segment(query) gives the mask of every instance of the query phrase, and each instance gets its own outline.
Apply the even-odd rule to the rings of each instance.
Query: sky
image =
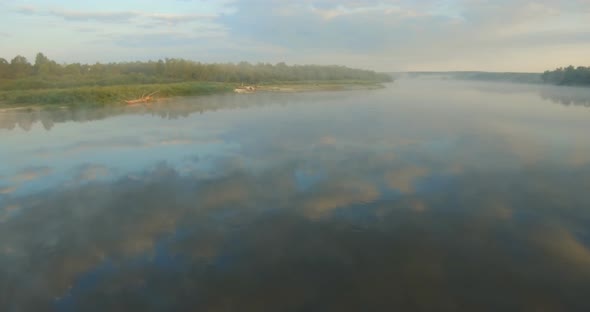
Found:
[[[590,0],[390,0],[386,1],[372,0],[161,0],[98,1],[44,0],[32,1],[0,0],[0,57],[9,60],[19,54],[32,60],[38,51],[59,62],[81,62],[85,63],[160,59],[168,57],[183,58],[204,62],[285,62],[289,64],[335,64],[381,71],[470,70],[538,72],[566,65],[588,66],[590,62]]]

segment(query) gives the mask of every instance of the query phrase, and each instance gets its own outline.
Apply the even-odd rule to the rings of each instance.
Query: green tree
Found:
[[[6,59],[2,58],[0,58],[0,79],[5,79],[10,77],[10,65]]]
[[[159,77],[164,76],[166,68],[165,64],[161,59],[159,60],[158,61],[156,67],[156,72]]]
[[[74,64],[69,64],[64,67],[64,73],[69,75],[78,76],[82,74],[83,73],[83,69],[81,64],[79,63],[72,63]]]
[[[10,65],[11,76],[14,78],[22,78],[31,75],[33,69],[32,66],[24,56],[18,55],[16,57],[11,60]]]
[[[590,67],[585,67],[581,66],[577,67],[569,66],[565,68],[558,68],[552,71],[546,71],[541,75],[542,79],[545,83],[549,83],[559,85],[577,85],[590,86]]]
[[[46,75],[50,73],[50,60],[42,53],[40,52],[36,54],[35,63],[33,66],[34,73],[37,75],[44,74]]]

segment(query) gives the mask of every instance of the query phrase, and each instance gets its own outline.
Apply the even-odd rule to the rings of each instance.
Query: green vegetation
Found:
[[[586,86],[590,86],[590,67],[582,67],[582,66],[575,68],[574,66],[570,66],[565,68],[559,68],[555,70],[551,71],[545,71],[542,75],[542,79],[545,83],[549,83],[559,85],[569,85]]]
[[[54,89],[16,90],[0,92],[0,102],[4,102],[8,104],[34,104],[81,105],[87,105],[119,103],[124,100],[133,99],[156,90],[161,97],[179,96],[200,95],[231,91],[234,87],[230,84],[210,82],[182,82],[180,83],[158,84],[128,85],[97,87],[79,87]]]
[[[155,61],[97,64],[59,64],[38,52],[33,65],[24,56],[17,56],[10,61],[0,58],[0,103],[13,104],[106,104],[134,98],[146,93],[159,90],[159,95],[164,97],[206,94],[229,91],[239,83],[254,84],[323,84],[327,83],[362,84],[392,81],[390,76],[372,71],[336,66],[299,65],[289,66],[284,63],[272,64],[252,64],[244,62],[237,64],[206,64],[180,59],[168,59]]]

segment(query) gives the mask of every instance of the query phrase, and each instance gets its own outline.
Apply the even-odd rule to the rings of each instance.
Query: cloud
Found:
[[[10,220],[10,218],[16,214],[18,214],[22,208],[20,205],[16,204],[11,204],[4,207],[0,207],[0,223],[8,222],[6,221]],[[7,248],[5,247],[3,251],[8,252]],[[1,244],[0,246],[0,252],[2,251]]]
[[[513,209],[503,204],[496,204],[489,207],[486,211],[484,208],[483,212],[484,216],[496,218],[502,220],[509,220],[513,218],[514,213]]]
[[[313,195],[306,199],[302,205],[306,216],[312,219],[318,219],[329,216],[335,209],[342,208],[355,204],[365,204],[376,200],[380,197],[380,193],[376,186],[368,182],[352,180],[350,181],[334,181],[330,180],[327,185],[318,185],[316,190]]]
[[[414,192],[414,186],[417,181],[421,178],[426,176],[429,174],[429,170],[426,168],[411,166],[412,167],[407,167],[397,170],[389,172],[385,174],[385,180],[390,187],[394,189],[398,190],[403,193],[410,193]]]
[[[196,33],[187,33],[183,31],[156,31],[154,32],[139,34],[113,34],[108,36],[107,40],[112,42],[118,46],[135,48],[156,47],[168,46],[173,47],[183,47],[195,45],[204,39],[211,38],[216,38],[223,37],[226,33],[218,31],[203,31]]]
[[[205,21],[214,19],[217,16],[213,14],[203,14],[191,13],[183,14],[136,11],[102,11],[80,10],[72,10],[60,8],[47,10],[32,6],[20,6],[15,12],[26,15],[33,15],[55,17],[61,18],[67,21],[117,23],[128,23],[138,19],[149,20],[153,22],[157,22],[173,26],[182,23],[186,23],[198,21]]]
[[[16,12],[21,14],[28,15],[33,15],[38,13],[39,11],[37,7],[29,5],[25,5],[27,6],[21,6],[16,9]]]
[[[15,186],[9,186],[7,187],[0,187],[0,194],[5,195],[10,194],[16,191],[17,189],[17,187]]]
[[[83,141],[72,144],[59,149],[59,151],[67,154],[74,153],[85,152],[90,150],[111,149],[121,149],[130,148],[134,149],[143,148],[152,148],[161,146],[205,144],[211,144],[222,143],[221,139],[213,137],[205,137],[197,135],[191,136],[168,136],[165,134],[160,137],[146,137],[142,138],[132,137],[119,137],[107,139],[101,139],[90,141]]]
[[[110,169],[102,165],[96,164],[87,164],[89,165],[84,165],[78,168],[76,176],[76,180],[81,181],[92,181],[102,177],[108,176],[111,172]]]
[[[75,29],[79,32],[90,33],[95,33],[99,31],[99,29],[98,28],[90,27],[79,27]]]
[[[25,169],[24,169],[12,177],[12,181],[17,183],[21,183],[35,180],[48,175],[52,173],[52,169],[48,167],[30,167]]]
[[[180,23],[192,22],[196,21],[211,20],[215,18],[215,15],[197,14],[173,14],[155,13],[144,15],[156,21],[159,21],[169,25],[176,25]]]
[[[337,140],[334,136],[328,135],[327,135],[319,138],[319,144],[322,145],[335,145],[337,144]]]
[[[130,6],[113,7],[111,11],[99,11],[88,6],[77,9],[59,7],[21,6],[11,11],[20,15],[39,16],[74,23],[99,24],[100,31],[76,45],[76,51],[59,52],[69,57],[79,59],[82,54],[93,62],[106,55],[113,55],[108,60],[137,57],[135,48],[150,48],[150,53],[146,58],[166,56],[191,58],[196,54],[202,57],[201,61],[260,61],[300,63],[338,64],[389,71],[414,70],[457,70],[540,71],[559,66],[566,60],[570,63],[583,63],[590,52],[590,36],[586,26],[590,13],[590,3],[579,0],[552,1],[508,0],[492,0],[356,1],[305,0],[301,1],[253,0],[225,1],[218,0],[205,3],[197,1],[174,1],[168,6],[136,9]],[[47,34],[45,30],[40,29],[36,33]],[[100,37],[106,33],[113,34],[106,38]],[[122,28],[122,24],[135,27]]]
[[[147,138],[129,137],[122,136],[105,139],[89,140],[76,142],[62,147],[53,149],[45,148],[36,149],[34,152],[41,155],[46,155],[54,153],[64,155],[68,155],[87,152],[95,150],[112,149],[128,149],[151,148],[160,146],[173,145],[207,144],[213,144],[222,142],[216,138],[205,138],[201,136],[188,136],[166,137],[151,137]]]
[[[65,20],[72,21],[88,21],[111,22],[119,23],[124,22],[128,22],[141,15],[139,13],[130,11],[126,11],[100,12],[78,11],[70,10],[50,10],[48,14],[56,17],[60,17]]]
[[[105,139],[90,141],[82,141],[75,143],[69,145],[59,150],[66,154],[70,153],[74,153],[83,152],[89,150],[109,148],[126,148],[141,147],[145,145],[145,142],[139,138],[135,137],[119,137],[115,138]]]
[[[275,2],[267,3],[262,3],[237,2],[238,9],[236,14],[220,17],[219,21],[230,29],[231,33],[236,36],[245,37],[258,41],[275,44],[297,50],[303,49],[318,50],[341,50],[357,52],[365,51],[374,51],[385,48],[395,40],[405,37],[405,32],[411,31],[410,27],[403,29],[400,24],[404,22],[406,17],[399,13],[389,14],[379,9],[356,9],[352,10],[341,8],[310,8],[304,5],[286,5]]]
[[[8,220],[10,217],[10,216],[15,214],[19,212],[22,208],[20,205],[14,204],[12,204],[5,207],[3,208],[5,209],[0,209],[0,222],[4,221],[4,222]]]
[[[590,276],[590,249],[582,242],[575,237],[571,232],[566,229],[561,227],[549,229],[543,229],[538,232],[533,233],[531,238],[534,243],[541,247],[544,252],[566,268],[575,270],[578,273]]]
[[[61,8],[48,10],[35,6],[21,6],[16,9],[17,13],[28,15],[45,16],[62,18],[67,21],[87,21],[110,22],[128,22],[141,15],[137,12],[129,11],[93,11],[71,10]]]
[[[414,7],[402,7],[395,3],[387,3],[383,1],[364,1],[360,2],[356,1],[344,1],[340,2],[326,1],[320,1],[318,2],[314,2],[310,5],[312,13],[317,15],[326,20],[329,20],[350,15],[354,15],[370,13],[383,13],[392,16],[414,17],[430,15],[427,11],[418,6]]]
[[[415,200],[410,202],[410,209],[415,212],[420,213],[422,213],[428,210],[426,203],[420,200]]]
[[[32,295],[38,304],[55,304],[55,298],[71,293],[76,295],[74,310],[99,309],[111,312],[146,293],[158,293],[160,298],[177,298],[179,291],[189,293],[205,289],[197,302],[169,301],[175,307],[211,310],[238,300],[241,310],[260,311],[260,302],[250,295],[253,290],[279,299],[263,303],[268,310],[283,310],[285,302],[301,304],[326,288],[326,273],[330,277],[328,283],[342,285],[333,290],[335,297],[358,290],[358,284],[369,285],[352,299],[355,307],[372,301],[377,293],[388,310],[412,310],[419,301],[435,310],[443,305],[448,311],[456,307],[451,294],[466,292],[464,285],[473,285],[467,294],[479,302],[492,302],[496,311],[506,304],[517,305],[530,300],[524,294],[542,295],[550,301],[565,302],[564,310],[584,302],[585,289],[578,287],[587,276],[590,256],[584,240],[587,198],[583,192],[587,187],[588,168],[565,175],[542,166],[514,174],[499,170],[481,173],[471,171],[457,177],[456,183],[440,185],[435,193],[382,198],[378,188],[384,174],[405,156],[417,156],[400,150],[398,156],[385,157],[365,148],[356,148],[357,153],[322,147],[323,157],[305,157],[327,173],[315,187],[300,192],[293,183],[293,173],[301,164],[290,161],[300,146],[290,150],[274,150],[274,157],[284,160],[259,170],[220,167],[220,176],[205,178],[184,174],[164,165],[137,174],[139,178],[83,184],[65,188],[57,185],[51,190],[18,198],[23,207],[18,218],[0,217],[5,223],[0,227],[0,250],[5,260],[0,273],[14,279],[0,279],[0,287],[19,294],[10,299],[16,309],[29,311]],[[528,238],[528,226],[543,220],[558,223],[569,230],[542,230]],[[538,181],[560,189],[559,195],[530,187]],[[124,299],[97,303],[96,296],[105,292]],[[341,300],[329,300],[323,305],[328,310],[342,310]],[[30,276],[43,282],[39,287],[31,287],[21,276]],[[489,289],[495,290],[493,297],[502,296],[503,302],[489,301]],[[425,170],[414,167],[408,177],[420,176]],[[357,205],[363,206],[340,214],[339,209]],[[265,153],[266,141],[253,147]],[[507,275],[516,282],[503,288]],[[104,270],[104,263],[115,266],[116,270]],[[468,143],[488,145],[488,140],[482,140]],[[379,131],[380,136],[389,137],[391,131]],[[404,306],[408,296],[417,299]],[[512,218],[512,210],[517,215],[532,218]],[[563,290],[555,292],[557,282]],[[244,279],[257,282],[244,284]],[[371,214],[380,211],[377,219]]]
[[[444,5],[439,1],[410,2],[402,1],[305,1],[294,4],[278,1],[238,1],[234,2],[236,13],[219,17],[219,22],[227,27],[232,36],[245,38],[290,49],[295,59],[300,51],[313,51],[313,55],[307,55],[307,59],[323,63],[340,59],[344,62],[358,63],[356,56],[373,55],[373,64],[380,62],[395,66],[411,67],[420,64],[435,67],[445,64],[449,67],[470,67],[477,62],[503,54],[505,58],[521,58],[519,51],[523,49],[529,51],[543,47],[588,42],[587,34],[582,31],[583,19],[567,18],[562,15],[577,15],[575,3],[571,0],[569,5],[562,5],[547,1],[533,3],[529,1],[464,1]],[[577,6],[589,7],[585,2]]]
[[[21,209],[21,206],[17,204],[13,204],[6,206],[4,209],[5,212],[11,214],[9,213],[13,213]]]

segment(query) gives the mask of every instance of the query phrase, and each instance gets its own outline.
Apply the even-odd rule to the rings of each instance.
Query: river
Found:
[[[168,100],[145,106],[5,110],[0,113],[0,311],[25,311],[590,311],[590,118],[590,93],[589,89],[496,83],[426,80],[400,80],[380,90],[330,92],[230,94]]]

